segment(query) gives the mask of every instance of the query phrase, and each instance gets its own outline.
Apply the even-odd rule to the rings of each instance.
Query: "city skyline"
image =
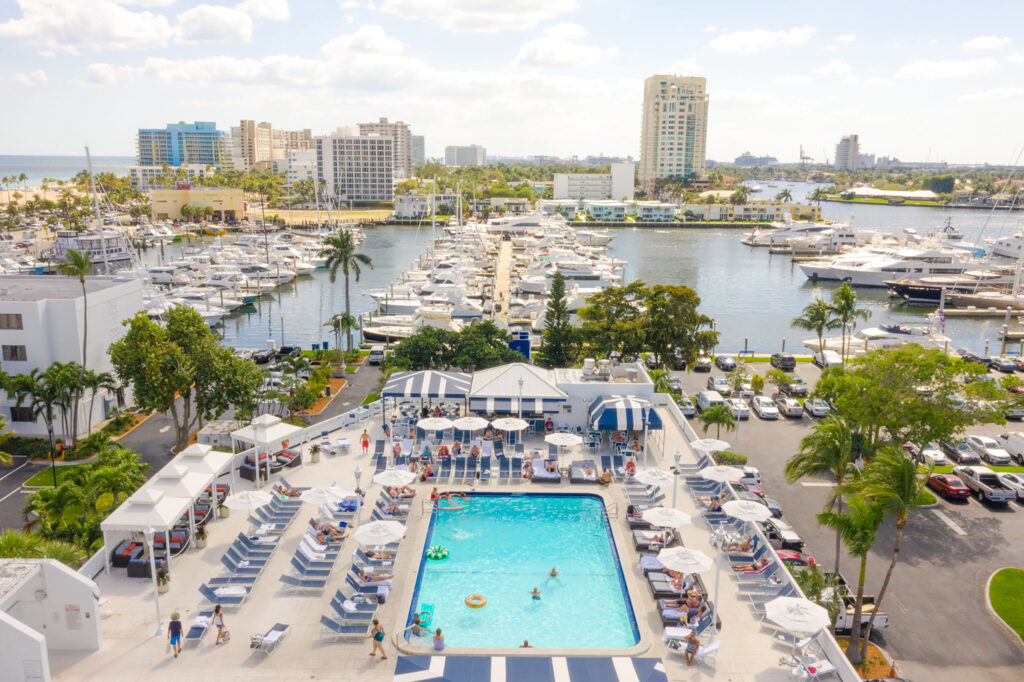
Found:
[[[746,151],[796,162],[800,144],[819,164],[832,157],[837,138],[855,131],[869,151],[910,161],[1007,164],[1017,161],[1021,141],[1007,138],[1024,106],[1024,41],[1018,30],[996,30],[988,14],[962,15],[952,25],[941,1],[927,16],[896,4],[868,3],[849,14],[824,16],[813,3],[791,3],[786,11],[746,2],[727,15],[712,8],[664,6],[642,0],[625,9],[610,2],[566,0],[481,0],[470,5],[419,0],[292,2],[285,0],[35,0],[13,0],[0,9],[0,52],[8,66],[0,80],[18,106],[4,107],[0,124],[20,134],[7,136],[2,154],[68,154],[89,143],[98,155],[132,155],[135,130],[170,120],[208,120],[226,128],[243,118],[270,122],[283,129],[312,128],[315,134],[384,117],[404,121],[426,138],[428,158],[442,157],[445,146],[471,139],[495,156],[639,156],[643,80],[656,73],[706,77],[710,94],[707,157],[726,162]],[[1023,10],[1005,7],[1000,26],[1016,26],[1012,15]]]

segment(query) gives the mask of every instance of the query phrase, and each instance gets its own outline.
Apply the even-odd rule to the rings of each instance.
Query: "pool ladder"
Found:
[[[605,510],[605,516],[610,520],[617,520],[619,516],[618,502],[611,502],[606,505]]]

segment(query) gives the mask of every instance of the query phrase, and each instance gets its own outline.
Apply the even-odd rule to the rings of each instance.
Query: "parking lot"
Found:
[[[889,615],[891,625],[875,639],[895,657],[905,677],[916,682],[960,681],[984,668],[987,680],[1020,680],[1024,651],[1011,639],[989,613],[985,605],[985,585],[992,572],[1006,566],[1024,567],[1024,505],[990,506],[973,498],[962,502],[940,501],[937,508],[920,511],[912,517],[905,531],[900,558],[883,603],[883,611]],[[833,567],[836,535],[815,522],[832,488],[831,480],[806,480],[789,486],[783,476],[783,462],[799,448],[799,442],[815,421],[810,417],[765,422],[752,413],[750,419],[741,421],[738,432],[722,433],[722,439],[735,444],[734,450],[748,456],[748,463],[760,469],[765,494],[781,503],[786,521],[805,539],[805,550],[826,568]],[[890,520],[883,527],[868,562],[867,594],[877,594],[890,560],[895,527]],[[686,393],[692,397],[705,387],[709,374],[677,372]],[[1024,425],[1010,421],[1006,426],[987,424],[968,431],[994,437],[1009,430],[1024,430]],[[821,372],[809,363],[798,363],[796,374],[813,387]],[[848,579],[855,580],[857,563],[843,552],[840,570]],[[766,363],[752,363],[749,369],[763,376],[770,366]],[[715,367],[710,375],[721,376],[725,373]],[[694,429],[701,435],[702,428],[694,418]],[[715,427],[710,427],[708,436],[715,437]],[[774,389],[766,384],[765,394]]]

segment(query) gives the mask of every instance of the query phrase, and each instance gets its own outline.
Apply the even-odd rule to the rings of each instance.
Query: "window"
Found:
[[[33,422],[31,408],[27,407],[16,407],[12,406],[10,409],[11,417],[11,422]]]
[[[27,361],[26,347],[23,345],[2,345],[2,357],[4,361]]]
[[[11,314],[0,314],[0,329],[9,330],[19,330],[23,329],[23,323],[22,314],[13,313]]]

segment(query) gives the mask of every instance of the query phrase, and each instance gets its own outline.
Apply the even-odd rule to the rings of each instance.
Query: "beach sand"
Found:
[[[4,189],[0,192],[0,206],[6,206],[9,202],[18,205],[24,204],[37,196],[43,200],[49,200],[54,202],[58,202],[63,192],[69,190],[74,194],[86,195],[87,193],[74,188],[67,187],[58,189],[50,187],[44,190],[40,187],[30,187],[26,189],[12,187],[10,190]],[[15,198],[15,194],[23,195],[19,198]]]

